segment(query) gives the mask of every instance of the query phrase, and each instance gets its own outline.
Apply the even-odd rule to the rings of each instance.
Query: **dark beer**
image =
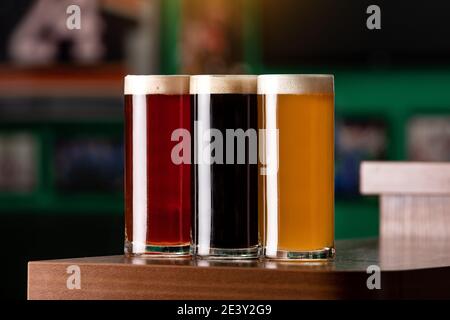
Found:
[[[194,208],[193,234],[194,252],[200,256],[212,258],[254,258],[259,254],[258,212],[257,129],[257,109],[256,78],[252,76],[192,76],[191,81],[191,100],[195,134],[192,142],[194,149],[193,181],[192,192]]]
[[[171,139],[174,130],[183,129],[190,131],[191,123],[191,115],[189,93],[189,76],[126,76],[125,81],[125,142],[126,146],[125,163],[125,253],[137,255],[141,254],[161,256],[169,256],[188,255],[190,250],[191,195],[190,186],[191,174],[190,163],[174,163],[172,156],[172,151],[177,142]]]

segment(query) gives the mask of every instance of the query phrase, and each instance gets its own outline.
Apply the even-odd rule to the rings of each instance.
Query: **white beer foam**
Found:
[[[190,83],[190,93],[193,94],[256,94],[257,90],[257,76],[253,75],[197,75],[191,76]]]
[[[258,94],[334,94],[334,76],[332,75],[297,74],[284,74],[275,75],[277,74],[269,75],[262,75],[258,76],[257,87]]]
[[[161,94],[168,95],[189,94],[189,76],[185,75],[127,75],[124,80],[124,94],[129,94],[133,95],[140,94]]]

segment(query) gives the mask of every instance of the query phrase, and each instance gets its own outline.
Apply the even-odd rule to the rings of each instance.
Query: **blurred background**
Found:
[[[267,0],[2,0],[0,6],[0,240],[3,244],[1,270],[5,276],[0,287],[0,297],[26,299],[26,262],[31,260],[123,253],[123,76],[128,73],[143,74],[248,73],[334,73],[336,88],[336,238],[372,237],[378,235],[378,204],[375,198],[360,196],[358,192],[358,173],[360,160],[450,161],[450,27],[447,23],[450,1],[430,0],[426,2],[400,1]],[[370,30],[366,28],[367,8],[372,3],[381,7],[381,30]],[[67,9],[72,3],[81,7],[81,28],[72,30],[66,28]]]

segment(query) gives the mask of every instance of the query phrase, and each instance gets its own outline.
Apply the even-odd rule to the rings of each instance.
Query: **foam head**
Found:
[[[191,76],[190,83],[190,93],[193,94],[256,94],[257,90],[257,77],[253,75],[197,75],[195,76]]]
[[[189,76],[185,75],[127,75],[124,80],[124,94],[128,94],[132,95],[139,94],[155,94],[174,95],[189,94]]]
[[[258,76],[258,81],[257,85],[258,89],[258,94],[334,94],[334,75],[326,75],[290,74],[285,75],[262,75]]]

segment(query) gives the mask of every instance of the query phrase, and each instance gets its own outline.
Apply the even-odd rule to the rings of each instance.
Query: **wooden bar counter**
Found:
[[[240,262],[211,261],[188,259],[174,259],[170,260],[137,258],[127,258],[123,256],[112,256],[28,262],[28,299],[378,299],[401,298],[450,298],[450,243],[443,241],[398,241],[392,240],[364,239],[337,241],[337,256],[334,262],[320,264],[266,261]],[[380,270],[379,277],[381,288],[369,289],[367,283],[375,283],[376,270]]]

